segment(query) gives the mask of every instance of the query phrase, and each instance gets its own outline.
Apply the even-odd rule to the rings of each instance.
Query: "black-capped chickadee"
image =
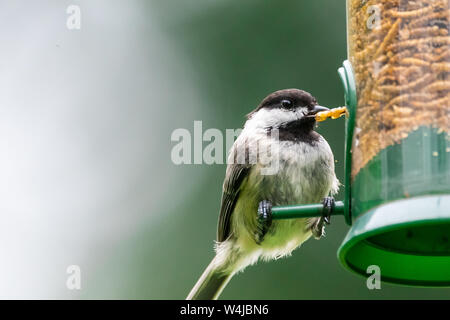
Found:
[[[215,250],[215,256],[189,294],[187,299],[217,299],[228,282],[235,273],[256,262],[260,259],[267,260],[277,259],[288,255],[310,237],[320,238],[324,233],[324,222],[328,222],[328,217],[271,221],[269,214],[272,206],[317,203],[325,200],[330,205],[328,196],[336,193],[340,185],[335,175],[333,154],[326,140],[314,130],[316,113],[327,109],[318,105],[316,100],[310,93],[296,89],[287,89],[274,92],[265,98],[255,110],[250,113],[242,131],[230,151],[224,183]],[[267,159],[263,161],[259,153],[262,149],[271,151],[267,157],[276,162],[275,170],[268,170]]]

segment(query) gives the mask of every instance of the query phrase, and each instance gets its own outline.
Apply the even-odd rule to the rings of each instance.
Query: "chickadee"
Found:
[[[224,183],[215,250],[215,256],[189,294],[187,299],[216,299],[234,274],[255,263],[260,259],[267,260],[277,259],[288,255],[312,235],[318,239],[324,234],[324,222],[329,222],[327,217],[271,221],[270,214],[271,206],[317,203],[324,200],[326,205],[332,206],[330,196],[338,192],[339,182],[335,175],[333,154],[326,140],[314,130],[316,112],[329,110],[318,105],[316,100],[310,93],[297,89],[278,90],[266,97],[255,110],[250,113],[242,131],[230,151]],[[263,146],[277,153],[278,169],[275,173],[268,174],[263,171],[267,167],[259,158],[252,162],[248,154],[259,147]],[[244,161],[236,161],[236,157],[245,150]]]

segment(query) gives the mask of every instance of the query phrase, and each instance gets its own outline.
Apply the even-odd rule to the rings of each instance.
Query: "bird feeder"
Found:
[[[449,0],[402,1],[398,0],[347,0],[348,58],[338,72],[344,86],[346,103],[349,115],[346,121],[345,200],[337,203],[333,214],[343,214],[351,228],[338,251],[339,260],[349,270],[367,276],[367,268],[372,265],[379,266],[382,281],[400,284],[423,286],[450,286],[450,109],[449,98],[450,82],[449,75],[450,69]],[[304,206],[273,207],[273,219],[320,216],[322,208],[319,204]]]

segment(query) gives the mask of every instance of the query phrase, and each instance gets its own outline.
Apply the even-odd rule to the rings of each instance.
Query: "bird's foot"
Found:
[[[323,208],[322,215],[312,226],[311,230],[313,235],[315,239],[319,239],[323,237],[325,234],[325,224],[330,224],[331,216],[331,214],[334,209],[335,205],[335,201],[333,197],[325,197],[323,201]]]
[[[255,240],[257,244],[259,244],[263,241],[264,237],[272,223],[272,205],[270,201],[264,200],[259,203],[257,214],[257,230],[255,234]]]

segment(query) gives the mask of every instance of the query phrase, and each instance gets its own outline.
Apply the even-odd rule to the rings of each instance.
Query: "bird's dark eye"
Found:
[[[281,102],[281,106],[284,108],[291,108],[293,104],[292,103],[290,100],[282,100]]]

